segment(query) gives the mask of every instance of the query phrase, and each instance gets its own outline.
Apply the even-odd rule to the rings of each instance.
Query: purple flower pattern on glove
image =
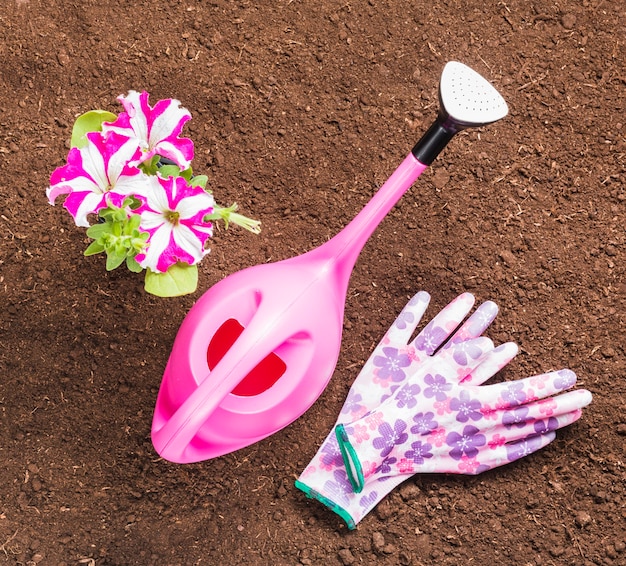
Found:
[[[424,382],[429,386],[424,389],[424,395],[429,399],[434,397],[438,401],[443,401],[447,399],[447,395],[446,392],[452,389],[452,384],[447,382],[444,376],[437,374],[433,375],[427,374],[424,379]]]
[[[372,491],[360,498],[359,505],[364,508],[372,507],[377,501],[378,495],[377,491]]]
[[[549,417],[546,421],[542,420],[535,421],[533,426],[536,434],[545,434],[553,431],[558,429],[559,424],[558,419],[553,417]]]
[[[568,370],[560,370],[558,373],[559,376],[554,382],[555,387],[560,390],[568,389],[574,385],[576,381],[576,375],[572,371]]]
[[[477,421],[481,420],[484,416],[481,411],[482,403],[477,399],[472,399],[468,390],[461,390],[459,396],[451,399],[449,405],[451,410],[457,412],[456,420],[461,423],[465,423],[469,420]]]
[[[505,412],[502,418],[502,423],[508,428],[516,427],[520,428],[524,426],[526,421],[526,417],[528,413],[528,408],[524,406],[515,407],[511,410]]]
[[[458,343],[458,347],[455,349],[454,360],[461,366],[465,366],[468,362],[468,358],[475,360],[479,358],[483,352],[476,344],[470,341],[466,341]]]
[[[420,391],[419,385],[415,384],[406,384],[397,392],[395,396],[397,408],[402,408],[406,407],[410,408],[414,407],[417,403],[416,397]]]
[[[515,405],[519,405],[525,402],[527,397],[527,393],[523,390],[523,384],[518,382],[514,382],[509,384],[506,389],[502,396],[503,401],[508,405],[514,406]]]
[[[447,435],[446,443],[453,448],[449,452],[449,456],[455,460],[460,460],[464,454],[469,458],[473,458],[478,455],[478,448],[486,445],[486,438],[476,426],[468,425],[463,428],[462,433],[452,432]]]
[[[534,435],[520,441],[506,445],[507,455],[508,460],[512,462],[530,454],[536,451],[543,446],[542,439],[542,435]]]
[[[338,444],[335,437],[334,442],[329,442],[324,445],[320,460],[320,464],[323,468],[327,469],[331,469],[340,466],[343,462],[341,452]]]
[[[364,408],[361,403],[363,399],[361,394],[357,392],[350,392],[341,410],[342,414],[357,414]]]
[[[434,412],[428,412],[424,413],[420,412],[413,417],[413,421],[416,423],[411,429],[412,434],[420,434],[425,435],[436,429],[438,427],[438,423],[434,419]]]
[[[382,474],[380,475],[388,474],[394,469],[393,467],[397,460],[395,457],[386,457],[376,469],[375,472],[377,474]]]
[[[383,379],[390,379],[393,381],[402,381],[406,375],[402,368],[410,367],[411,361],[409,357],[406,353],[399,353],[398,349],[391,347],[385,347],[383,351],[384,356],[376,356],[373,361],[374,366],[378,367],[378,376]]]
[[[394,422],[393,428],[389,423],[383,422],[378,428],[378,432],[382,435],[373,439],[373,447],[380,451],[380,456],[384,458],[389,454],[394,447],[399,444],[403,444],[409,438],[405,431],[407,427],[407,423],[399,419]]]
[[[477,474],[521,457],[542,447],[553,439],[554,431],[578,418],[580,411],[566,408],[563,413],[559,412],[557,398],[551,396],[558,392],[563,379],[572,379],[557,372],[547,373],[541,399],[537,399],[534,386],[538,379],[530,378],[511,383],[501,383],[490,386],[481,386],[448,379],[447,375],[456,375],[457,358],[452,347],[446,357],[455,361],[444,374],[425,370],[421,376],[413,378],[377,409],[369,413],[363,422],[376,422],[376,434],[364,441],[354,432],[358,422],[345,426],[346,440],[369,467],[375,461],[379,462],[374,472],[366,475],[368,482],[373,482],[385,475],[437,472],[469,474]],[[554,407],[547,413],[545,408],[547,400],[552,400]],[[504,350],[500,349],[497,356],[510,359]],[[581,402],[588,402],[588,392],[582,392]],[[449,410],[439,410],[445,405]]]
[[[420,441],[416,441],[411,444],[411,450],[405,452],[405,457],[410,460],[411,460],[416,464],[423,464],[426,458],[432,458],[433,456],[431,451],[432,445],[428,443],[424,443]]]
[[[350,482],[344,469],[338,469],[333,472],[333,480],[328,480],[324,486],[324,491],[333,497],[333,500],[341,505],[345,505],[348,502],[353,490]]]
[[[413,323],[415,319],[415,317],[413,313],[409,311],[403,311],[398,317],[395,322],[396,327],[403,330]]]
[[[448,335],[444,328],[434,326],[432,322],[430,322],[415,342],[415,346],[417,350],[428,352],[429,355],[437,349],[437,348]]]

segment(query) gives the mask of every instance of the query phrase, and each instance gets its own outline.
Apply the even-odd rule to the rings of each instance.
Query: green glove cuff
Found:
[[[365,483],[364,474],[361,464],[354,448],[349,441],[347,433],[343,424],[338,424],[335,429],[336,436],[345,466],[348,478],[355,493],[362,493]]]
[[[338,515],[343,519],[350,530],[354,530],[356,527],[356,523],[350,514],[336,503],[323,495],[316,490],[305,484],[299,480],[295,480],[295,487],[304,492],[307,497],[312,499],[316,499]]]

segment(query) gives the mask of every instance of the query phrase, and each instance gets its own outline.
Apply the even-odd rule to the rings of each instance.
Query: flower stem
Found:
[[[261,230],[261,225],[260,221],[255,220],[235,212],[239,206],[235,203],[229,207],[222,207],[218,205],[214,205],[213,213],[205,217],[205,220],[222,220],[224,223],[227,230],[230,222],[243,228],[255,234],[259,234]]]

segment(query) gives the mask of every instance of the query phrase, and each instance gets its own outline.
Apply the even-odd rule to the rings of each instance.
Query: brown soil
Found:
[[[397,564],[626,565],[625,206],[625,18],[623,0],[467,0],[414,3],[391,0],[346,3],[291,0],[128,0],[120,4],[93,0],[8,0],[0,16],[0,113],[1,332],[0,365],[0,564],[184,565],[201,564]],[[149,439],[152,413],[164,366],[180,322],[199,295],[227,274],[254,264],[291,257],[327,240],[350,220],[402,159],[435,116],[437,79],[446,60],[467,62],[491,80],[506,98],[512,112],[502,123],[459,135],[384,221],[364,249],[350,281],[342,349],[335,375],[319,401],[295,423],[257,445],[195,465],[175,465],[158,458]],[[416,476],[389,497],[351,533],[339,518],[292,486],[333,424],[353,378],[408,297],[421,288],[433,294],[432,313],[464,290],[499,303],[502,312],[488,334],[496,341],[516,340],[522,351],[503,376],[512,379],[560,367],[572,368],[595,398],[578,423],[561,432],[554,444],[524,460],[476,477]],[[124,270],[106,274],[102,256],[83,259],[86,237],[61,207],[49,207],[44,196],[50,172],[64,162],[73,117],[94,107],[120,112],[116,97],[130,89],[150,91],[152,101],[175,96],[193,113],[186,130],[196,143],[195,170],[207,174],[219,203],[239,202],[245,212],[264,222],[260,237],[235,229],[215,234],[212,253],[202,263],[198,294],[168,301],[144,294],[141,277]]]

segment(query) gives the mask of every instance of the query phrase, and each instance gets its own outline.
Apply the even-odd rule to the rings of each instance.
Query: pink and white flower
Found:
[[[474,474],[478,468],[480,464],[475,458],[470,458],[464,454],[460,460],[458,465],[458,469],[463,473],[468,474]]]
[[[542,400],[538,402],[539,408],[540,413],[546,416],[550,416],[554,414],[554,412],[557,408],[557,404],[554,398],[550,397]]]
[[[200,261],[209,250],[205,249],[206,240],[212,235],[212,223],[204,221],[205,216],[211,214],[215,205],[213,197],[200,187],[191,187],[183,177],[169,177],[168,179],[152,176],[155,181],[153,188],[147,195],[143,203],[136,211],[141,217],[140,229],[150,234],[146,251],[136,255],[135,260],[144,268],[148,268],[155,272],[165,273],[170,266],[180,262],[192,265]]]
[[[127,195],[144,195],[149,184],[148,176],[136,167],[129,165],[128,162],[138,158],[140,151],[137,142],[114,132],[104,135],[99,132],[92,132],[86,135],[88,142],[85,147],[71,149],[68,156],[67,164],[56,169],[51,175],[50,186],[46,192],[51,205],[61,195],[67,195],[63,206],[70,212],[78,226],[89,227],[88,214],[95,213],[111,204],[119,206]]]
[[[125,109],[113,123],[103,123],[103,132],[116,132],[136,140],[141,149],[139,163],[150,160],[153,156],[158,155],[170,159],[183,170],[189,167],[194,155],[194,148],[192,140],[179,137],[184,125],[191,117],[190,111],[180,106],[180,101],[173,99],[160,100],[152,108],[148,102],[149,94],[145,91],[141,93],[131,90],[126,97],[122,96],[117,98]]]
[[[367,427],[359,424],[356,424],[354,428],[354,436],[357,443],[361,443],[361,442],[369,440],[370,436],[367,431]]]

